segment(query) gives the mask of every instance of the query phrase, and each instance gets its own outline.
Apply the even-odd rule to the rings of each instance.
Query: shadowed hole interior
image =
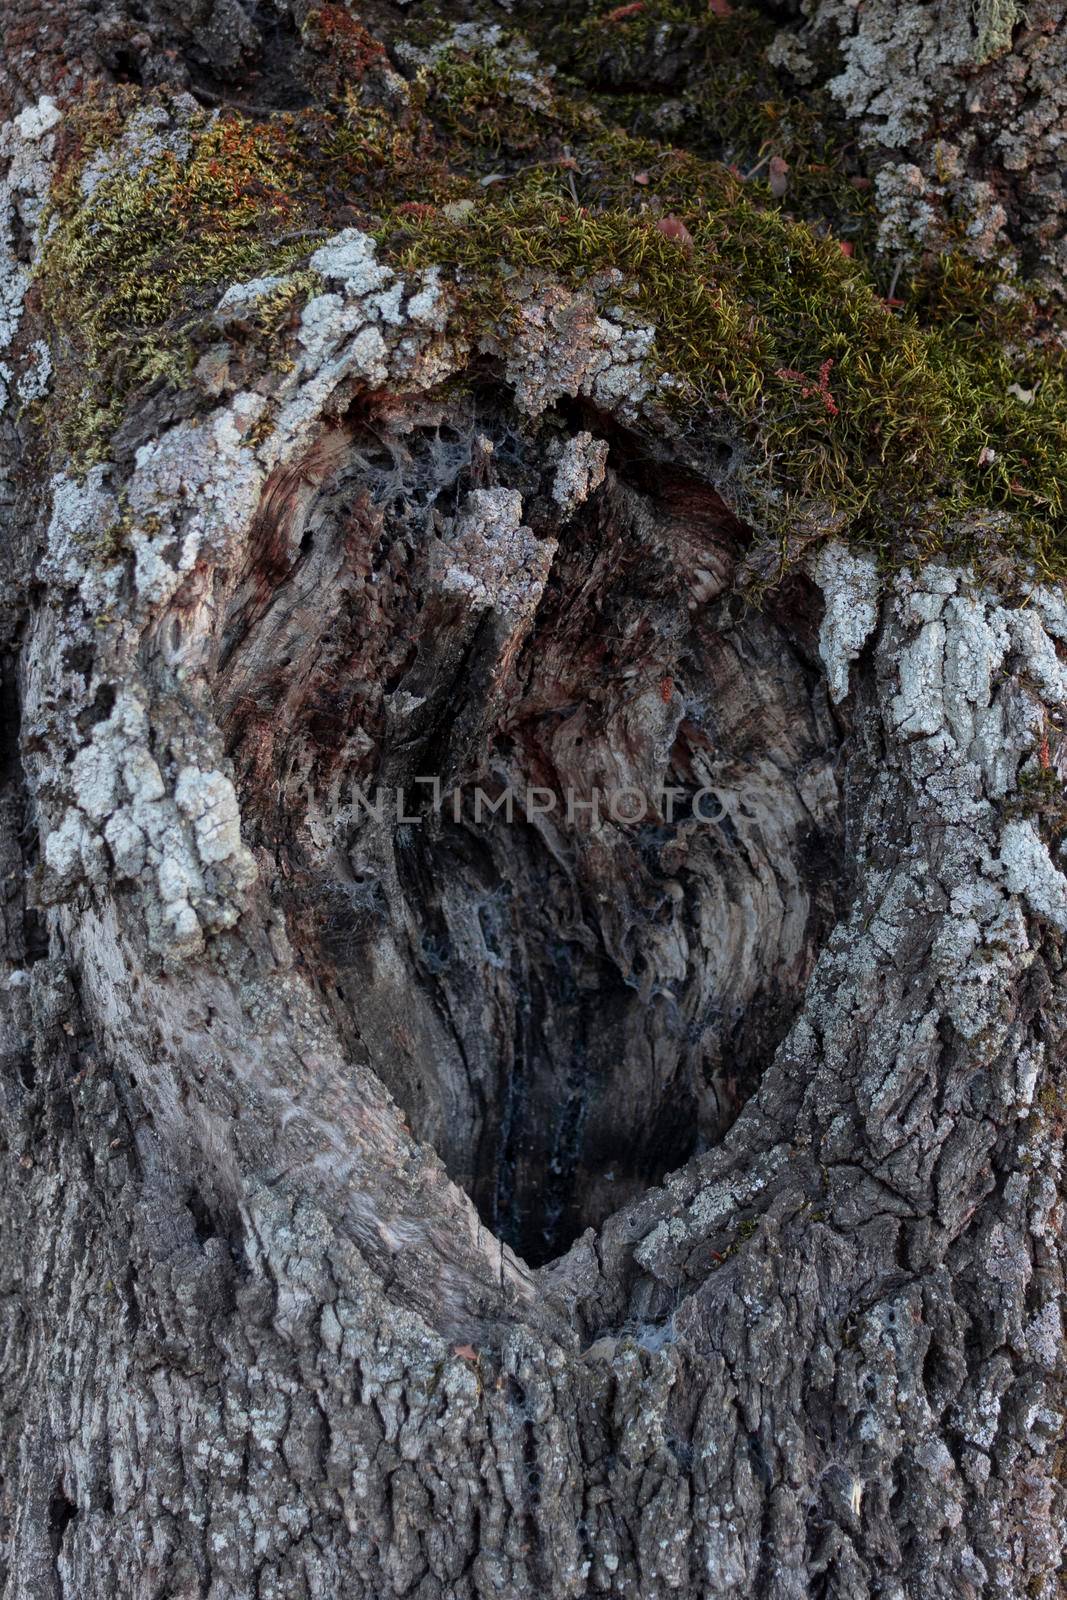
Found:
[[[354,1056],[368,1060],[493,1229],[534,1265],[558,1256],[574,1238],[720,1137],[758,1080],[794,1014],[843,887],[836,761],[840,740],[814,647],[819,601],[801,578],[757,610],[730,592],[745,532],[700,477],[643,460],[632,440],[613,435],[606,480],[568,522],[549,493],[560,450],[576,419],[552,419],[535,438],[522,432],[491,387],[444,405],[429,399],[398,428],[352,418],[266,493],[246,569],[237,575],[220,656],[220,678],[246,818],[279,860],[288,928]],[[525,525],[558,545],[543,590],[519,617],[469,602],[443,578],[472,489],[518,489]],[[435,809],[429,781],[463,797]],[[478,788],[500,808],[474,811]]]

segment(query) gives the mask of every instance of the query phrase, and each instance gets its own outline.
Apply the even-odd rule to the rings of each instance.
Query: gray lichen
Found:
[[[48,191],[55,129],[62,117],[53,99],[43,95],[36,105],[27,107],[12,121],[0,127],[0,168],[5,172],[0,185],[0,354],[10,351],[21,325],[25,297],[30,286],[32,262],[26,259],[25,243],[35,241]],[[20,382],[28,387],[22,398],[28,401],[44,391],[41,383],[47,383],[47,372],[42,373],[40,352],[35,349],[30,366]],[[0,398],[5,405],[12,372],[5,364],[5,387]]]
[[[1041,258],[1044,281],[1055,294],[1064,274],[1067,209],[1056,175],[1062,166],[1067,108],[1067,41],[1062,24],[1062,6],[1045,2],[1027,9],[1025,28],[1014,0],[957,0],[935,7],[878,0],[857,7],[844,0],[818,0],[795,47],[801,49],[818,37],[836,39],[843,67],[826,84],[872,152],[892,152],[877,176],[882,246],[893,251],[963,247],[984,261],[1019,262],[1013,229],[1022,231],[1030,250]]]
[[[608,451],[606,441],[597,440],[586,430],[581,430],[566,441],[554,474],[552,496],[565,516],[585,502],[604,480]]]
[[[826,671],[831,699],[838,704],[848,693],[850,663],[856,659],[877,621],[878,581],[874,557],[864,554],[855,555],[839,543],[831,542],[823,547],[815,563],[814,576],[825,595],[825,611],[820,630],[820,651]]]
[[[460,593],[475,611],[493,607],[510,616],[531,615],[540,600],[556,548],[553,539],[538,540],[529,527],[522,525],[522,499],[518,490],[503,488],[471,490],[442,546],[440,581],[443,591]]]

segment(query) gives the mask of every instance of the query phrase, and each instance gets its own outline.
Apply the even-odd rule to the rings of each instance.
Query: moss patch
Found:
[[[186,379],[192,350],[180,335],[215,303],[217,286],[296,266],[307,253],[293,167],[283,127],[224,117],[190,128],[185,150],[163,147],[146,126],[144,151],[124,146],[122,162],[95,175],[83,159],[65,167],[54,197],[51,226],[39,273],[43,308],[62,342],[55,362],[61,385],[58,407],[65,444],[82,467],[99,457],[132,389],[159,381],[178,384]]]
[[[831,240],[758,204],[731,175],[684,157],[638,147],[630,150],[685,233],[610,196],[598,209],[574,204],[557,170],[534,172],[456,224],[437,212],[408,221],[406,241],[392,240],[396,259],[407,269],[441,261],[457,270],[471,333],[507,317],[514,270],[542,271],[577,286],[604,269],[620,269],[634,290],[626,304],[656,328],[655,364],[674,384],[666,403],[689,419],[690,435],[726,416],[741,423],[749,438],[748,513],[775,533],[814,515],[844,534],[876,542],[890,558],[906,546],[927,549],[944,545],[962,524],[979,556],[985,535],[1033,550],[1046,566],[1062,566],[1067,553],[1062,472],[1065,405],[1063,367],[1045,352],[1031,350],[1018,370],[999,341],[979,334],[971,321],[950,319],[933,331],[887,305],[862,269]],[[1028,404],[1010,391],[1019,370],[1035,388]],[[1010,513],[982,527],[981,511]]]
[[[730,422],[740,424],[750,448],[738,509],[786,548],[799,531],[822,526],[876,545],[889,562],[947,550],[992,572],[1023,553],[1049,575],[1067,571],[1064,465],[1067,419],[1062,332],[1022,286],[958,253],[926,261],[886,299],[886,265],[872,257],[869,186],[836,133],[827,107],[792,96],[764,57],[774,26],[747,9],[719,17],[701,0],[647,0],[636,7],[593,4],[545,8],[538,38],[574,80],[542,78],[540,101],[514,93],[508,45],[448,44],[420,72],[428,113],[442,126],[457,167],[484,173],[492,145],[491,181],[462,221],[432,206],[404,218],[395,211],[376,230],[398,264],[409,269],[437,262],[457,272],[469,334],[505,326],[515,307],[509,290],[516,272],[551,275],[577,287],[610,267],[626,275],[625,304],[656,328],[654,363],[675,386],[665,393],[694,443]],[[638,132],[670,92],[687,150]],[[770,159],[789,167],[784,195],[772,193]],[[629,126],[612,125],[607,113],[622,113]]]
[[[37,274],[43,311],[54,331],[58,390],[56,411],[62,446],[80,470],[103,458],[132,391],[159,384],[177,388],[187,383],[218,296],[230,284],[266,276],[285,276],[287,281],[260,303],[251,331],[267,338],[279,330],[321,284],[301,266],[323,237],[386,206],[442,201],[468,192],[469,184],[451,174],[426,123],[405,124],[385,111],[353,104],[341,113],[312,112],[256,122],[235,114],[192,113],[175,123],[165,114],[166,103],[127,92],[87,105],[69,119]]]
[[[470,48],[444,47],[437,52],[432,64],[418,74],[426,111],[449,144],[470,150],[477,157],[482,153],[522,156],[541,148],[553,133],[580,132],[582,117],[570,114],[570,106],[557,100],[544,81],[521,62],[491,47],[476,45]]]
[[[748,7],[710,6],[703,0],[649,0],[625,7],[586,0],[584,4],[550,8],[543,15],[538,35],[550,57],[575,80],[575,92],[593,96],[605,119],[636,135],[665,139],[707,159],[721,161],[771,199],[770,178],[783,193],[787,211],[827,227],[862,251],[874,238],[869,184],[854,144],[830,98],[820,89],[801,96],[786,71],[772,67],[766,54],[778,31],[773,20]]]
[[[528,50],[495,30],[441,36],[410,59],[406,106],[386,108],[374,76],[384,60],[357,28],[325,109],[253,123],[235,115],[187,117],[182,146],[152,150],[84,184],[94,150],[129,138],[132,97],[86,111],[78,146],[60,170],[40,290],[63,347],[57,353],[65,444],[83,464],[103,455],[130,391],[147,383],[186,383],[202,329],[226,284],[272,274],[290,279],[263,307],[261,335],[283,329],[315,286],[303,265],[323,235],[352,222],[376,232],[384,255],[405,270],[438,264],[455,275],[459,318],[475,341],[493,328],[505,340],[517,274],[583,286],[612,268],[623,275],[614,297],[656,330],[653,363],[664,383],[660,391],[696,451],[726,428],[743,439],[745,460],[730,489],[737,509],[784,551],[826,529],[873,544],[894,563],[947,549],[990,570],[1022,553],[1055,577],[1067,572],[1064,472],[1067,399],[1061,330],[1024,287],[957,255],[927,261],[886,300],[882,266],[863,253],[864,199],[844,158],[788,98],[763,101],[747,132],[709,126],[706,143],[732,159],[718,160],[612,124],[582,90],[534,70]],[[685,0],[651,3],[614,21],[579,7],[570,38],[609,28],[647,52],[650,39],[696,41],[727,72],[730,31],[757,27],[748,13],[713,20]],[[801,146],[832,158],[826,188],[808,191],[811,215],[797,216],[798,189],[775,196],[763,175],[744,180],[735,157],[790,150],[795,171]],[[687,82],[689,97],[711,94],[707,81]],[[855,223],[858,244],[840,236]],[[800,144],[781,143],[791,127]]]

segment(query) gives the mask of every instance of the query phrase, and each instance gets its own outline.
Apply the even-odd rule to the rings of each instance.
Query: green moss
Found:
[[[38,273],[43,307],[63,344],[55,364],[65,393],[59,397],[65,443],[82,466],[100,454],[132,388],[162,382],[180,384],[187,376],[193,352],[184,334],[212,308],[219,286],[268,273],[284,272],[307,256],[293,165],[284,126],[248,124],[232,118],[206,120],[190,129],[187,155],[147,143],[142,158],[136,149],[124,150],[124,160],[82,192],[83,162],[65,168],[53,197],[51,225]]]
[[[516,272],[553,275],[577,287],[608,267],[628,278],[627,305],[656,327],[654,365],[676,386],[664,396],[692,435],[739,422],[750,447],[739,509],[783,543],[801,527],[827,526],[877,544],[890,561],[946,549],[989,567],[1022,551],[1055,573],[1067,566],[1062,467],[1067,409],[1060,330],[1038,338],[1043,314],[1023,289],[957,252],[927,263],[886,302],[883,266],[870,258],[873,217],[866,183],[818,96],[801,102],[764,60],[773,25],[746,9],[718,18],[699,0],[647,0],[639,8],[592,4],[546,9],[539,39],[583,86],[559,78],[515,94],[506,40],[491,48],[438,47],[420,74],[428,111],[448,139],[454,164],[477,172],[489,145],[497,168],[474,213],[457,224],[434,208],[404,219],[395,207],[377,229],[383,242],[407,269],[438,262],[457,271],[469,333],[505,328],[516,309],[509,287]],[[670,110],[690,149],[680,150],[642,133],[673,88]],[[788,188],[778,201],[765,180],[771,154],[789,164]],[[658,226],[671,213],[685,220],[693,248],[683,249]],[[629,127],[612,126],[608,114],[621,113]],[[605,92],[591,105],[587,88]]]
[[[356,210],[362,217],[402,205],[442,204],[470,193],[470,180],[455,170],[421,109],[424,93],[420,85],[412,96],[412,112],[403,120],[377,106],[366,106],[350,88],[340,113],[306,113],[292,128],[296,164],[300,170],[300,192],[306,204],[316,207],[337,227],[337,211]]]
[[[974,19],[977,36],[975,48],[975,64],[983,64],[1011,48],[1013,31],[1020,18],[1020,10],[1014,0],[973,0]]]
[[[802,100],[786,73],[769,65],[766,52],[778,30],[773,20],[747,7],[737,7],[727,16],[718,15],[702,0],[649,0],[633,10],[599,2],[567,7],[544,14],[538,36],[549,56],[577,80],[576,92],[594,96],[604,118],[636,135],[665,139],[749,177],[767,200],[770,162],[785,163],[786,206],[794,215],[820,223],[861,250],[869,248],[874,234],[870,187],[837,109],[823,90],[810,90]]]
[[[516,62],[490,47],[461,48],[453,46],[439,50],[431,66],[423,69],[418,80],[426,88],[425,107],[437,126],[450,140],[457,140],[477,151],[523,155],[537,148],[546,137],[548,123],[557,111],[553,97]]]
[[[1067,1088],[1060,1075],[1052,1071],[1046,1075],[1037,1095],[1037,1105],[1044,1116],[1053,1126],[1053,1131],[1061,1136],[1067,1122]],[[1067,1451],[1063,1460],[1067,1465]]]
[[[392,238],[398,261],[408,269],[438,261],[456,269],[472,333],[510,315],[509,281],[515,270],[549,273],[576,287],[608,267],[621,270],[634,291],[625,304],[656,327],[655,367],[675,384],[664,402],[690,420],[690,434],[726,415],[746,427],[751,455],[747,485],[752,514],[770,530],[785,529],[802,507],[817,508],[842,531],[899,551],[908,532],[928,545],[945,541],[966,512],[981,508],[1011,512],[1013,535],[1051,560],[1062,534],[1063,369],[1047,372],[1029,407],[1010,394],[1011,365],[997,342],[946,327],[924,331],[914,315],[894,313],[877,293],[867,274],[832,242],[760,205],[728,173],[685,156],[633,150],[651,168],[661,205],[683,215],[692,241],[690,248],[663,233],[655,213],[625,209],[613,194],[604,210],[574,205],[556,172],[541,170],[513,183],[508,194],[489,198],[459,225],[438,214],[411,221],[404,243]]]
[[[336,85],[361,80],[369,70],[387,59],[385,49],[343,5],[326,3],[310,9],[302,23],[301,34],[304,42],[319,50],[330,62]]]
[[[1055,767],[1048,765],[1025,771],[1020,775],[1018,791],[1004,802],[1004,814],[1009,817],[1021,817],[1032,820],[1051,845],[1058,842],[1067,830],[1067,800],[1062,782]],[[1049,757],[1045,749],[1045,761]]]
[[[587,82],[603,86],[624,87],[644,83],[646,90],[675,88],[695,66],[713,69],[719,62],[753,55],[773,32],[773,25],[749,8],[734,9],[727,17],[716,15],[703,0],[642,0],[628,4],[605,3],[601,0],[581,0],[557,11],[542,36],[556,59]]]
[[[253,124],[235,116],[192,120],[186,155],[153,154],[105,175],[86,197],[78,179],[94,147],[114,143],[128,119],[130,100],[89,109],[82,143],[61,172],[41,274],[42,297],[65,346],[58,353],[66,443],[84,462],[102,454],[131,389],[147,383],[184,383],[221,288],[241,279],[288,272],[289,282],[263,304],[252,332],[270,340],[282,333],[316,283],[302,265],[321,235],[352,222],[374,230],[386,255],[407,271],[437,263],[456,276],[460,317],[472,339],[507,338],[517,276],[556,278],[578,289],[613,268],[626,280],[612,295],[656,330],[652,361],[662,396],[695,449],[727,430],[745,446],[731,489],[736,509],[785,551],[799,534],[835,531],[873,544],[892,562],[946,549],[990,567],[1019,551],[1056,576],[1067,571],[1063,466],[1067,401],[1060,329],[1023,287],[954,253],[922,264],[890,303],[862,247],[864,195],[800,102],[769,98],[748,130],[725,134],[722,116],[705,141],[725,154],[787,149],[787,130],[829,162],[849,209],[829,225],[829,187],[808,218],[794,215],[794,190],[778,202],[760,179],[743,181],[733,165],[613,125],[572,86],[535,75],[524,46],[475,42],[445,39],[428,48],[401,115],[365,102],[358,72],[343,82],[335,108]],[[635,46],[674,28],[727,69],[729,30],[757,27],[747,12],[713,24],[687,0],[659,0],[611,27],[634,30]],[[460,221],[447,204],[464,197],[477,203]],[[859,229],[852,256],[840,247],[844,226]],[[711,93],[703,80],[686,89],[691,98]]]
[[[354,98],[344,114],[311,113],[255,123],[237,115],[196,115],[162,140],[151,120],[131,121],[131,113],[161,104],[129,93],[90,103],[69,121],[38,274],[43,309],[55,332],[61,443],[75,465],[84,468],[104,455],[132,390],[161,384],[179,387],[187,382],[218,296],[227,285],[262,276],[286,275],[286,282],[260,302],[249,332],[267,340],[278,334],[320,282],[301,266],[320,238],[380,207],[443,201],[467,193],[470,184],[449,172],[426,125],[404,126],[380,109],[364,109]],[[93,158],[111,149],[115,153],[92,182]]]

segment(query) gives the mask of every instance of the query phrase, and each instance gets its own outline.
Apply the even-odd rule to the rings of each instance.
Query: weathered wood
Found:
[[[105,461],[80,474],[56,458],[45,390],[4,414],[6,579],[0,817],[4,958],[0,1273],[4,1600],[182,1600],[736,1596],[902,1600],[1056,1594],[1062,1532],[1062,1068],[1067,885],[1023,777],[1062,769],[1067,609],[1055,584],[1002,593],[945,557],[897,573],[826,535],[754,604],[742,592],[753,539],[730,494],[739,466],[692,440],[657,394],[642,330],[573,288],[546,281],[524,298],[509,347],[473,350],[438,273],[397,271],[342,217],[310,257],[320,295],[266,347],[247,334],[259,288],[230,287],[186,385],[132,394]],[[144,41],[122,8],[100,22],[71,7],[70,35],[87,76],[140,72],[215,98],[294,104],[298,36],[236,6],[150,6]],[[26,280],[62,123],[45,91],[80,92],[74,75],[47,81],[8,40],[7,130],[12,386],[42,367],[35,341],[51,337]],[[150,136],[177,151],[195,109],[169,98]],[[516,816],[473,812],[476,789],[516,797]],[[624,790],[656,798],[636,823],[609,809]],[[119,134],[119,159],[134,161],[145,127]],[[525,816],[534,790],[555,796],[553,810]]]

